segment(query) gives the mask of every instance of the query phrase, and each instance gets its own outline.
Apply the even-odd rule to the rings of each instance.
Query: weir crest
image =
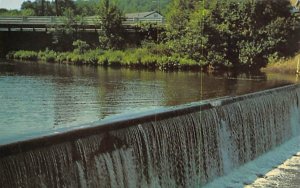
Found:
[[[94,126],[25,141],[0,146],[0,187],[156,187],[198,187],[207,183],[218,177],[229,173],[234,169],[273,149],[291,138],[300,134],[300,109],[299,105],[300,93],[300,85],[291,85],[265,91],[234,97],[228,97],[180,106],[163,110],[159,112],[140,115],[134,117],[96,124]]]

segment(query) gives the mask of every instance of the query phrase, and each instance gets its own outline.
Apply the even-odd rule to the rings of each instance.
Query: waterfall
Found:
[[[300,110],[299,106],[300,92],[300,86],[294,85],[236,97],[228,97],[166,109],[156,113],[152,113],[115,121],[102,123],[98,125],[86,128],[12,144],[0,146],[0,187],[133,187],[198,187],[207,183],[218,177],[228,174],[234,169],[252,160],[269,151],[293,137],[300,134]]]

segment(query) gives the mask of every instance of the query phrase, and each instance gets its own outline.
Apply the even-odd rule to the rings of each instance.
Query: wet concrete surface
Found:
[[[287,160],[281,165],[275,168],[262,177],[257,179],[253,184],[245,186],[245,188],[263,188],[261,187],[267,188],[271,188],[275,187],[282,188],[299,188],[300,186],[300,152],[299,152],[291,158]]]

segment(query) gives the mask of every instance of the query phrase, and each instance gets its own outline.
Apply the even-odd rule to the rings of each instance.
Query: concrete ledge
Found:
[[[201,102],[197,102],[189,104],[176,106],[174,107],[164,108],[144,113],[137,113],[133,114],[128,117],[128,115],[124,117],[122,116],[92,123],[90,124],[83,125],[78,128],[71,130],[66,131],[55,134],[48,135],[35,138],[29,140],[21,141],[4,145],[0,145],[0,158],[1,158],[20,153],[61,143],[73,141],[94,135],[106,133],[110,131],[115,130],[122,129],[138,125],[146,122],[157,121],[188,114],[208,110],[214,108],[218,108],[222,106],[234,103],[251,98],[269,95],[277,92],[290,90],[291,91],[300,88],[300,85],[289,85],[281,87],[258,92],[248,94],[239,96],[216,98],[218,99],[206,100]]]

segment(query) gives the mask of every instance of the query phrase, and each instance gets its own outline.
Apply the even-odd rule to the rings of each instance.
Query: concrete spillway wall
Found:
[[[256,158],[288,140],[300,132],[300,85],[291,85],[283,87],[236,97],[227,97],[158,110],[154,112],[139,114],[129,117],[117,118],[113,120],[95,123],[87,127],[34,139],[0,146],[0,187],[137,187],[198,187],[207,183],[215,178],[229,173],[234,169]]]

